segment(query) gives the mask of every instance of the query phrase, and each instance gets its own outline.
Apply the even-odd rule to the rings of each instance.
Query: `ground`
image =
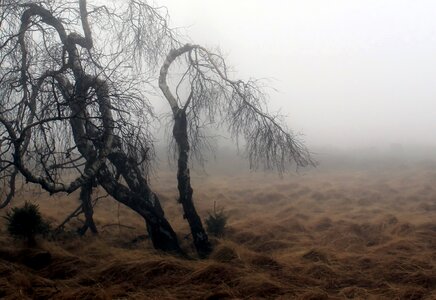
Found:
[[[181,217],[181,209],[176,201],[176,186],[174,173],[157,172],[157,179],[153,180],[153,188],[160,195],[170,220],[178,233],[184,249],[194,258],[189,260],[162,254],[153,250],[148,240],[132,241],[145,233],[143,221],[134,214],[110,199],[101,199],[96,206],[96,221],[101,233],[99,237],[87,236],[80,238],[69,232],[81,224],[76,219],[67,226],[67,231],[55,240],[40,240],[40,247],[51,252],[53,258],[50,266],[37,270],[26,267],[20,258],[23,245],[7,236],[3,219],[0,234],[0,296],[9,299],[307,299],[436,299],[436,164],[425,162],[404,165],[364,168],[318,168],[280,177],[264,173],[220,172],[216,175],[193,173],[194,197],[201,215],[205,217],[216,201],[218,207],[224,207],[229,216],[228,229],[223,239],[212,239],[215,249],[210,258],[205,260],[195,260],[187,224]],[[78,205],[77,195],[49,196],[34,187],[22,187],[14,205],[27,198],[38,203],[44,216],[56,225]]]

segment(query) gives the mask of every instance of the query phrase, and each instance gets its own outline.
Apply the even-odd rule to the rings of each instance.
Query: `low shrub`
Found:
[[[7,229],[10,235],[16,238],[26,240],[29,246],[32,246],[36,244],[35,236],[40,235],[45,235],[49,232],[50,228],[49,223],[44,220],[41,215],[38,205],[31,203],[26,201],[22,207],[14,207],[6,214],[5,218],[7,221]]]
[[[214,203],[214,209],[213,213],[208,212],[208,217],[205,219],[206,227],[207,232],[212,235],[218,237],[220,237],[224,235],[225,230],[228,218],[228,215],[224,212],[223,208],[221,208],[217,210],[216,205],[216,203]]]

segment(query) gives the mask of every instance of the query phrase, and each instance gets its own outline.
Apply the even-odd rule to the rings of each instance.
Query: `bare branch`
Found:
[[[309,152],[302,142],[290,131],[282,121],[280,116],[269,114],[266,108],[265,93],[256,81],[233,80],[228,76],[227,67],[222,56],[211,52],[203,47],[196,45],[187,44],[179,48],[171,50],[167,56],[160,70],[159,85],[175,116],[180,108],[166,81],[170,65],[178,58],[185,56],[185,61],[187,65],[186,72],[191,72],[190,76],[183,76],[181,81],[188,77],[190,89],[189,95],[182,107],[188,116],[189,135],[190,143],[195,152],[203,137],[200,131],[204,125],[203,118],[213,124],[217,122],[226,123],[231,134],[236,140],[241,136],[244,140],[246,153],[251,167],[255,169],[261,164],[267,169],[275,169],[281,174],[286,170],[286,166],[295,163],[297,167],[315,164]]]

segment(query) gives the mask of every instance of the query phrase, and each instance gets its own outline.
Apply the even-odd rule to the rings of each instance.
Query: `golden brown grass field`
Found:
[[[49,266],[39,270],[30,269],[20,262],[21,244],[7,236],[3,219],[0,236],[0,298],[11,299],[436,299],[436,163],[369,168],[338,168],[307,170],[280,178],[274,174],[231,172],[209,175],[193,173],[196,204],[201,215],[205,217],[215,201],[229,213],[228,229],[223,239],[213,239],[216,248],[210,258],[205,260],[187,260],[155,252],[147,240],[133,243],[134,238],[145,233],[145,226],[139,217],[110,199],[103,199],[97,204],[95,218],[100,231],[100,237],[86,236],[82,238],[67,233],[54,240],[42,240],[39,245],[52,253],[53,261]],[[168,217],[178,233],[184,249],[195,258],[189,238],[187,225],[181,217],[181,209],[176,202],[176,182],[173,173],[160,172],[152,185],[163,201]],[[54,224],[59,222],[78,205],[77,195],[51,197],[35,188],[25,187],[20,192],[13,205],[17,205],[26,198],[38,203],[44,216]],[[78,220],[69,223],[67,229],[73,230],[81,224]]]

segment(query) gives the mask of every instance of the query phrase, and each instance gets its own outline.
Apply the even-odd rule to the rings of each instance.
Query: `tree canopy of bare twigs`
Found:
[[[287,127],[281,115],[268,113],[267,106],[267,96],[263,90],[262,82],[255,80],[235,80],[230,77],[224,57],[219,53],[215,53],[199,45],[187,44],[170,51],[160,71],[159,85],[169,104],[174,114],[182,110],[186,112],[188,125],[188,138],[195,152],[204,136],[201,131],[205,123],[226,127],[234,139],[242,138],[245,147],[244,152],[249,160],[251,168],[256,169],[261,166],[267,169],[273,169],[281,173],[285,172],[286,168],[294,164],[298,167],[303,167],[314,164],[309,151],[299,139]],[[168,85],[166,79],[170,65],[178,58],[184,59],[186,67],[183,77],[177,85],[175,97]],[[189,87],[189,96],[185,99],[180,99],[177,89],[182,86],[185,81]]]
[[[150,188],[148,182],[148,170],[154,154],[153,141],[149,128],[156,120],[147,98],[159,74],[158,84],[171,108],[175,122],[173,132],[179,151],[178,173],[180,198],[193,233],[194,242],[201,257],[210,253],[210,246],[202,229],[201,220],[195,212],[189,178],[188,157],[191,147],[196,153],[202,141],[201,129],[204,118],[226,126],[234,138],[243,138],[246,145],[245,151],[253,168],[261,165],[283,172],[290,162],[302,167],[312,163],[309,152],[283,124],[278,116],[267,114],[265,95],[256,81],[231,80],[223,57],[200,46],[180,43],[176,35],[168,26],[166,10],[152,7],[144,0],[117,1],[115,6],[88,3],[84,0],[71,1],[55,0],[2,0],[0,6],[0,159],[1,192],[0,208],[6,207],[14,197],[17,177],[40,186],[51,193],[71,193],[79,189],[87,228],[97,232],[92,216],[91,193],[96,186],[100,186],[116,200],[134,210],[144,218],[150,238],[158,250],[181,252],[176,234],[166,218],[158,197]],[[166,80],[170,65],[178,58],[184,58],[186,71],[174,95]],[[187,82],[189,97],[183,100],[177,94],[182,82]]]

